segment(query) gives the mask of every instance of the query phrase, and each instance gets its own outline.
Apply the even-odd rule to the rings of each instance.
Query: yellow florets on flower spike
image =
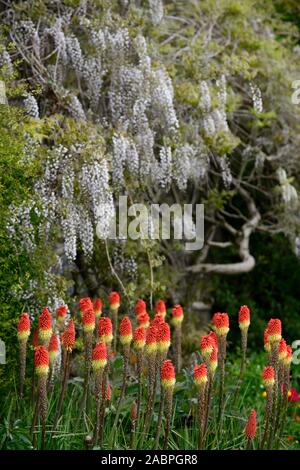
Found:
[[[49,370],[49,355],[47,350],[44,346],[40,346],[35,352],[34,359],[35,371],[38,376],[44,376],[48,374]]]
[[[194,381],[195,385],[199,388],[204,387],[208,381],[208,379],[207,368],[205,364],[200,364],[202,365],[196,365],[194,368]]]
[[[216,313],[213,315],[212,322],[213,328],[217,335],[220,336],[225,336],[228,334],[229,330],[229,318],[227,313]]]
[[[102,342],[98,342],[100,343],[97,343],[93,351],[92,358],[92,367],[94,371],[98,371],[103,369],[106,367],[107,363],[107,351],[106,344]]]
[[[131,342],[133,337],[132,332],[132,327],[131,322],[128,316],[126,316],[121,320],[120,325],[120,330],[119,328],[120,336],[120,341],[123,346],[125,345],[129,345]]]

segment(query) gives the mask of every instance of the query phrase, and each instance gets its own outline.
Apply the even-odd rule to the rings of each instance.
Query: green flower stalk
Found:
[[[115,429],[117,425],[121,408],[122,402],[124,399],[126,392],[127,383],[128,377],[128,369],[130,353],[130,345],[133,337],[132,332],[132,326],[129,317],[125,316],[121,321],[120,326],[120,341],[123,347],[123,356],[124,360],[123,365],[123,379],[121,392],[116,410],[116,414],[113,427]]]
[[[70,360],[72,351],[74,347],[75,339],[75,332],[74,323],[72,319],[68,323],[67,329],[61,334],[61,343],[62,349],[65,353],[65,361],[63,378],[62,382],[60,395],[55,415],[53,426],[53,430],[55,430],[57,426],[61,413],[63,403],[67,386],[69,376]]]
[[[262,376],[264,385],[266,389],[267,394],[266,403],[266,407],[264,421],[264,431],[261,442],[260,448],[263,449],[268,437],[270,433],[270,426],[272,421],[273,401],[273,394],[275,382],[275,372],[273,366],[268,366],[264,368]]]
[[[110,307],[111,312],[112,316],[113,334],[113,353],[116,354],[117,337],[118,319],[118,312],[120,305],[120,297],[118,293],[119,292],[112,292],[109,297]]]
[[[170,345],[170,327],[166,322],[162,321],[158,328],[157,336],[158,344],[158,352],[156,358],[156,370],[155,377],[161,370],[161,368],[167,356]],[[156,442],[155,447],[158,448],[159,444],[160,434],[163,416],[164,412],[164,408],[166,395],[164,392],[163,385],[162,381],[160,379],[160,401],[158,418],[156,438]],[[154,392],[153,403],[155,399],[156,387],[156,381],[154,387]]]
[[[250,324],[250,309],[245,305],[240,307],[238,316],[239,326],[241,333],[241,348],[242,356],[241,361],[240,372],[238,381],[235,393],[234,400],[235,401],[238,395],[243,379],[244,372],[246,361],[247,343],[248,335],[248,331]]]
[[[137,363],[138,383],[138,387],[137,410],[137,421],[140,422],[141,409],[142,393],[143,382],[142,381],[143,366],[144,358],[144,350],[146,342],[146,329],[143,327],[138,327],[134,330],[133,341],[133,347],[136,352],[137,356]]]
[[[163,448],[165,451],[168,447],[168,440],[170,432],[171,424],[172,413],[173,399],[173,393],[176,380],[174,366],[170,360],[165,360],[162,365],[161,370],[161,376],[160,374],[162,388],[164,399],[166,411],[166,422],[164,442]]]
[[[172,312],[173,317],[172,318],[172,323],[174,327],[175,331],[175,364],[177,373],[181,370],[182,364],[182,323],[184,316],[182,307],[178,304],[173,307]]]
[[[208,377],[207,368],[205,364],[196,365],[194,369],[194,382],[198,390],[198,407],[197,411],[198,431],[198,448],[199,450],[203,449],[203,444],[205,424],[205,413],[206,391],[208,381]]]
[[[25,380],[26,366],[26,358],[27,344],[28,338],[30,334],[30,319],[28,313],[22,313],[18,321],[17,334],[19,342],[19,351],[20,373],[20,398],[23,398],[23,393]]]
[[[216,333],[218,338],[219,352],[220,381],[219,400],[218,421],[220,425],[222,417],[224,402],[225,375],[226,346],[226,341],[227,335],[229,331],[229,318],[227,313],[217,313],[213,315],[212,322],[213,328]]]
[[[93,333],[95,328],[95,315],[93,307],[88,307],[82,310],[82,320],[84,336],[85,365],[85,369],[84,388],[83,396],[78,417],[80,418],[86,411],[87,402],[89,386],[91,369],[92,361],[93,337]]]
[[[96,408],[96,422],[94,430],[93,443],[95,445],[97,445],[100,427],[100,414],[102,393],[103,375],[104,370],[107,364],[107,349],[105,343],[98,342],[96,346],[93,351],[92,360],[92,367],[94,372],[95,380],[95,386]]]
[[[42,431],[41,448],[44,449],[45,447],[46,426],[47,410],[47,379],[49,371],[49,356],[48,352],[44,346],[40,346],[35,352],[34,359],[35,371],[38,377],[38,400],[37,402],[42,423]]]
[[[144,426],[142,435],[141,440],[141,447],[143,447],[144,440],[149,431],[152,416],[153,412],[155,392],[156,362],[156,357],[158,353],[157,348],[158,348],[157,339],[157,328],[155,325],[151,325],[147,330],[146,335],[145,353],[145,357],[147,361],[148,369],[148,398],[147,407],[144,420]]]

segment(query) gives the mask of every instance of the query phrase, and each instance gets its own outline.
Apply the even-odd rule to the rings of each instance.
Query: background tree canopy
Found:
[[[291,102],[292,82],[299,77],[299,8],[296,1],[208,0],[163,1],[159,0],[32,1],[1,1],[0,79],[5,81],[8,105],[1,105],[0,177],[1,243],[1,324],[6,335],[23,309],[34,315],[43,304],[53,309],[62,299],[72,307],[80,295],[101,296],[113,287],[122,290],[128,308],[138,296],[151,301],[163,295],[171,302],[182,302],[192,313],[194,302],[204,299],[216,308],[235,311],[243,301],[253,307],[255,321],[260,326],[264,316],[281,315],[287,333],[294,329],[299,309],[298,290],[300,271],[297,256],[299,244],[299,182],[300,116],[299,107]],[[187,252],[178,241],[100,241],[95,234],[96,224],[105,236],[120,194],[127,194],[131,202],[205,203],[205,246],[200,252]],[[105,203],[105,211],[98,210]]]

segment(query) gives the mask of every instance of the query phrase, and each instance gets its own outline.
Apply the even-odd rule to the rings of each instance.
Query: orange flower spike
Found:
[[[93,302],[93,307],[96,320],[97,319],[102,315],[102,302],[100,298],[96,298]]]
[[[43,346],[41,346],[35,351],[34,360],[35,371],[38,376],[45,376],[48,374],[49,370],[49,355],[47,349]]]
[[[146,342],[146,330],[143,326],[135,328],[133,338],[133,345],[135,350],[143,350],[145,346]]]
[[[132,325],[130,320],[128,316],[124,316],[126,317],[123,317],[120,323],[120,341],[122,345],[129,345],[131,342],[133,337],[132,332]]]
[[[212,340],[213,344],[213,346],[218,352],[218,339],[217,334],[213,331],[211,331],[208,335],[208,337]]]
[[[209,358],[213,350],[215,343],[213,338],[209,335],[205,335],[201,337],[200,342],[200,348],[202,356],[206,359]]]
[[[257,425],[256,417],[256,413],[254,409],[252,409],[249,415],[248,419],[244,432],[247,439],[252,440],[254,439],[256,435]]]
[[[147,329],[148,328],[150,323],[150,319],[148,314],[149,313],[145,312],[138,315],[137,319],[139,326],[142,326]]]
[[[52,335],[52,319],[51,314],[47,308],[45,308],[47,307],[43,308],[41,313],[39,316],[38,320],[39,340],[43,343],[47,343],[50,339]]]
[[[59,343],[58,338],[56,334],[53,334],[50,340],[49,345],[48,351],[49,353],[49,359],[50,365],[52,368],[55,363],[59,353]]]
[[[272,344],[280,341],[282,333],[281,321],[278,319],[270,319],[270,322],[269,320],[267,328],[268,336],[268,342]]]
[[[275,372],[273,367],[272,366],[268,366],[263,369],[262,377],[264,385],[266,388],[271,387],[273,387],[275,382]]]
[[[146,308],[146,304],[144,300],[140,299],[138,299],[135,306],[135,314],[137,317],[141,314],[145,313],[147,309]]]
[[[68,311],[68,309],[67,305],[61,305],[56,309],[56,313],[55,314],[57,322],[62,323],[64,322]]]
[[[92,367],[94,371],[96,371],[103,370],[107,364],[107,351],[106,344],[102,342],[98,342],[93,350],[92,357]]]
[[[250,308],[245,305],[240,307],[238,317],[239,324],[239,328],[242,330],[246,330],[249,328],[250,322]]]
[[[168,324],[164,322],[160,326],[158,330],[158,336],[157,334],[158,342],[158,351],[165,354],[168,350],[170,346],[171,342],[171,339],[170,328]]]
[[[30,334],[30,319],[28,313],[25,313],[25,312],[20,315],[17,328],[17,332],[18,340],[21,341],[27,341]]]
[[[163,388],[166,389],[173,389],[175,385],[176,379],[175,374],[175,370],[171,360],[165,360],[162,365],[161,370],[161,383]]]
[[[165,322],[164,321],[163,317],[159,314],[156,314],[153,319],[151,323],[151,325],[152,325],[159,329],[160,325]]]
[[[85,333],[92,332],[94,331],[95,327],[95,314],[93,308],[88,308],[83,311],[82,317],[83,329]]]
[[[172,310],[172,323],[174,326],[178,326],[181,325],[182,321],[183,321],[184,315],[182,307],[178,304],[174,306]]]
[[[145,351],[147,355],[149,355],[156,354],[158,346],[157,343],[157,329],[155,325],[151,325],[148,329],[146,333],[146,340]]]
[[[155,314],[162,316],[163,320],[165,317],[167,312],[166,311],[166,306],[164,301],[162,300],[158,300],[155,305]]]
[[[120,306],[120,296],[118,292],[111,292],[110,296],[109,294],[109,298],[110,306],[111,310],[118,310],[118,309]]]
[[[112,323],[109,317],[100,317],[98,327],[98,333],[100,341],[101,341],[107,344],[111,342],[113,338],[112,327]]]
[[[75,342],[75,331],[74,322],[71,318],[66,329],[61,335],[61,342],[63,349],[70,352],[73,350]]]
[[[207,368],[205,364],[200,364],[202,365],[196,365],[194,368],[194,382],[197,387],[200,388],[204,386],[205,386],[208,381],[208,379]]]
[[[213,315],[212,322],[213,328],[217,335],[220,336],[225,336],[228,334],[229,330],[229,318],[227,313],[216,313]]]
[[[79,301],[79,309],[82,316],[84,312],[85,311],[93,308],[93,305],[91,300],[90,297],[85,297],[87,298],[81,298]]]

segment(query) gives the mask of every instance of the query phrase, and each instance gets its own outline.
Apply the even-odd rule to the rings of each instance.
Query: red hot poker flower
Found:
[[[208,336],[212,341],[214,347],[218,352],[218,339],[217,334],[213,331],[211,331],[208,335]]]
[[[148,314],[149,313],[145,312],[138,315],[137,320],[139,324],[139,326],[143,326],[144,328],[148,328],[150,323],[150,319]]]
[[[75,342],[75,331],[74,322],[71,318],[66,329],[61,335],[61,342],[62,346],[65,350],[70,352],[73,350]]]
[[[200,342],[200,347],[201,353],[204,358],[208,358],[211,354],[213,350],[215,343],[213,339],[210,335],[205,335],[201,337]]]
[[[156,326],[159,330],[160,325],[165,322],[164,321],[164,320],[162,316],[158,314],[156,314],[153,319],[151,323],[151,325]]]
[[[36,374],[40,376],[45,375],[47,375],[49,371],[49,355],[47,350],[44,346],[40,346],[35,352],[34,358],[34,362]]]
[[[25,313],[25,312],[20,315],[17,328],[17,334],[19,341],[27,341],[28,338],[30,334],[30,319],[28,313]]]
[[[120,297],[118,292],[111,292],[109,299],[111,310],[117,310],[120,306]]]
[[[137,350],[141,350],[145,347],[146,339],[146,329],[143,327],[137,327],[136,329],[135,327],[133,338],[133,344],[135,349]]]
[[[52,366],[55,362],[59,353],[59,343],[58,338],[56,334],[53,334],[51,337],[49,344],[49,349],[48,347],[50,365]]]
[[[47,308],[45,308],[47,307],[43,308],[38,320],[39,337],[40,341],[44,342],[49,341],[52,335],[52,319],[51,314]]]
[[[175,370],[171,360],[165,360],[162,365],[161,370],[161,379],[162,387],[165,388],[173,388],[175,384],[176,380],[175,375]]]
[[[107,344],[111,342],[113,338],[112,327],[112,323],[109,317],[100,317],[98,327],[98,333],[100,341],[101,341]]]
[[[279,342],[281,338],[282,331],[281,322],[279,319],[270,319],[270,322],[269,320],[267,330],[268,334],[268,340],[271,344],[275,342]]]
[[[194,381],[197,387],[201,387],[205,385],[207,383],[208,379],[207,372],[207,368],[205,364],[199,364],[201,365],[196,365],[194,368]]]
[[[120,323],[120,341],[122,345],[127,345],[131,343],[132,339],[132,325],[130,320],[128,316],[124,316],[126,317],[123,317]]]
[[[252,409],[248,418],[248,420],[244,431],[247,438],[248,439],[252,440],[255,438],[257,426],[256,419],[256,414],[255,410]]]
[[[155,305],[155,313],[163,317],[163,319],[165,318],[166,314],[166,306],[164,301],[162,300],[158,300]]]
[[[106,344],[101,342],[98,342],[93,350],[92,357],[92,366],[94,371],[104,369],[107,363],[107,351]]]
[[[88,308],[83,311],[82,318],[83,328],[84,332],[91,332],[94,330],[95,326],[95,314],[93,308]]]
[[[93,302],[93,307],[96,319],[97,318],[99,318],[101,316],[102,312],[102,302],[100,298],[96,298]]]
[[[135,311],[136,316],[140,316],[139,315],[146,312],[146,304],[144,300],[140,299],[138,299],[136,303],[135,310]]]
[[[273,386],[275,382],[275,372],[273,367],[272,366],[268,366],[263,369],[262,378],[263,378],[263,382],[266,388],[269,387],[273,387]]]
[[[239,312],[238,316],[239,326],[241,330],[247,330],[250,324],[250,309],[245,305],[243,306],[241,306]]]
[[[146,354],[151,355],[157,352],[157,329],[155,325],[151,325],[147,330],[146,335],[146,344],[145,348]]]
[[[172,317],[173,315],[172,322],[175,327],[176,326],[180,325],[182,323],[184,316],[183,310],[181,306],[181,305],[178,304],[174,306],[172,310]]]
[[[68,309],[67,305],[60,305],[56,310],[56,319],[59,321],[63,321],[65,318],[68,311]]]
[[[92,309],[93,307],[92,301],[91,301],[90,297],[85,297],[87,298],[81,298],[79,301],[79,309],[81,313],[82,315],[84,311],[88,309]]]
[[[170,346],[171,340],[170,328],[168,324],[164,322],[160,326],[158,330],[157,336],[158,342],[158,350],[162,353],[166,353],[168,350]]]
[[[229,318],[227,313],[216,313],[213,315],[212,322],[213,328],[217,335],[220,336],[225,336],[228,334],[229,330]]]

